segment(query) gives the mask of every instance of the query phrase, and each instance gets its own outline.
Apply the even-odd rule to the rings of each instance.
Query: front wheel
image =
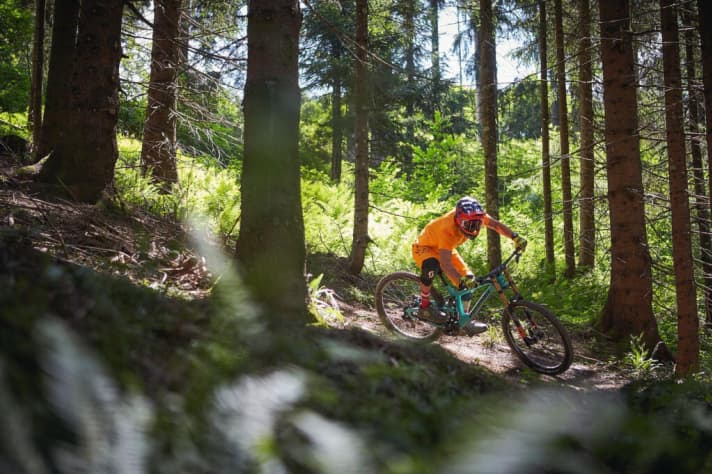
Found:
[[[560,374],[569,368],[573,358],[573,350],[569,335],[557,318],[547,309],[542,305],[527,301],[518,301],[511,304],[504,314],[502,321],[502,325],[506,340],[517,356],[528,366],[540,373],[551,375]]]
[[[420,302],[420,281],[417,275],[407,272],[396,272],[382,278],[377,285],[375,292],[376,305],[378,314],[381,321],[387,328],[398,335],[412,340],[429,341],[437,339],[442,331],[432,324],[416,317]],[[437,299],[436,290],[432,289],[431,295]]]

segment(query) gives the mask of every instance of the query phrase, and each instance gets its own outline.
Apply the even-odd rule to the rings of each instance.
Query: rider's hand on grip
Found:
[[[524,251],[526,248],[527,244],[527,240],[515,233],[512,238],[513,241],[515,245],[515,248],[520,251]]]

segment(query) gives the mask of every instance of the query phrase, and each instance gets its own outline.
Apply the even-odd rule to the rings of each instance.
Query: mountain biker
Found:
[[[482,225],[497,232],[501,235],[512,239],[517,249],[524,250],[527,244],[525,239],[485,212],[477,200],[468,195],[457,201],[455,208],[442,216],[434,219],[427,224],[412,247],[412,255],[421,272],[420,279],[421,303],[419,317],[442,324],[447,323],[448,316],[430,303],[430,293],[434,277],[443,271],[456,288],[465,289],[472,284],[474,276],[455,248],[469,240],[477,237]],[[485,331],[488,325],[473,320],[463,328],[470,336]]]

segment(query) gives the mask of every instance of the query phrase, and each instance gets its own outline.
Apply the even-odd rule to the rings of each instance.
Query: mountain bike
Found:
[[[440,271],[439,277],[448,293],[442,294],[434,285],[431,291],[431,303],[448,316],[447,323],[440,324],[418,317],[421,299],[419,275],[404,271],[392,273],[382,278],[377,285],[375,292],[377,311],[382,323],[395,334],[407,339],[427,342],[439,338],[442,334],[455,335],[461,334],[461,329],[478,315],[491,297],[498,295],[504,306],[501,316],[501,326],[508,345],[523,363],[537,372],[550,375],[560,374],[569,368],[573,358],[573,350],[569,335],[559,320],[545,306],[524,299],[512,278],[509,268],[510,264],[519,260],[522,250],[516,249],[505,261],[485,275],[474,278],[473,287],[462,289],[454,287]]]

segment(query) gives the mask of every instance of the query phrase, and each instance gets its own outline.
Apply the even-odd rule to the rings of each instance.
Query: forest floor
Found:
[[[200,254],[188,228],[184,225],[149,213],[135,207],[130,209],[113,199],[103,201],[96,205],[84,205],[58,199],[43,198],[40,192],[29,179],[16,177],[0,164],[0,238],[7,233],[20,233],[34,248],[66,261],[91,268],[99,272],[125,278],[138,285],[149,287],[169,295],[193,299],[206,298],[215,280],[204,255]],[[635,374],[613,358],[613,346],[591,328],[570,327],[575,349],[574,361],[570,369],[560,376],[552,377],[535,374],[519,362],[503,340],[491,340],[484,334],[471,338],[444,336],[436,343],[464,363],[478,365],[511,382],[525,386],[532,383],[552,384],[582,391],[616,390],[633,380]],[[354,277],[346,273],[343,259],[326,255],[309,256],[309,270],[314,274],[325,273],[322,285],[333,290],[342,319],[334,324],[334,330],[357,328],[388,339],[388,335],[370,303],[376,277]],[[210,245],[223,251],[224,244],[215,239]],[[355,286],[360,297],[349,297]]]
[[[512,383],[524,386],[534,383],[555,385],[579,391],[605,391],[616,390],[636,379],[636,372],[622,364],[616,352],[615,346],[602,334],[589,327],[573,327],[569,325],[567,328],[572,339],[575,353],[572,365],[566,372],[557,376],[548,376],[535,373],[524,366],[514,354],[503,338],[494,338],[486,332],[472,337],[443,335],[435,342],[459,360],[467,364],[475,364]],[[356,299],[342,296],[349,294],[347,285],[360,285],[363,292],[373,292],[376,282],[363,278],[356,278],[344,272],[338,271],[327,280],[325,272],[326,287],[333,288],[338,307],[343,317],[341,328],[358,328],[386,339],[394,339],[381,322],[374,306],[369,302],[361,302]],[[335,262],[333,257],[321,255],[317,259],[324,259],[331,263],[319,262],[317,268],[345,268]],[[489,323],[497,325],[498,319]]]

